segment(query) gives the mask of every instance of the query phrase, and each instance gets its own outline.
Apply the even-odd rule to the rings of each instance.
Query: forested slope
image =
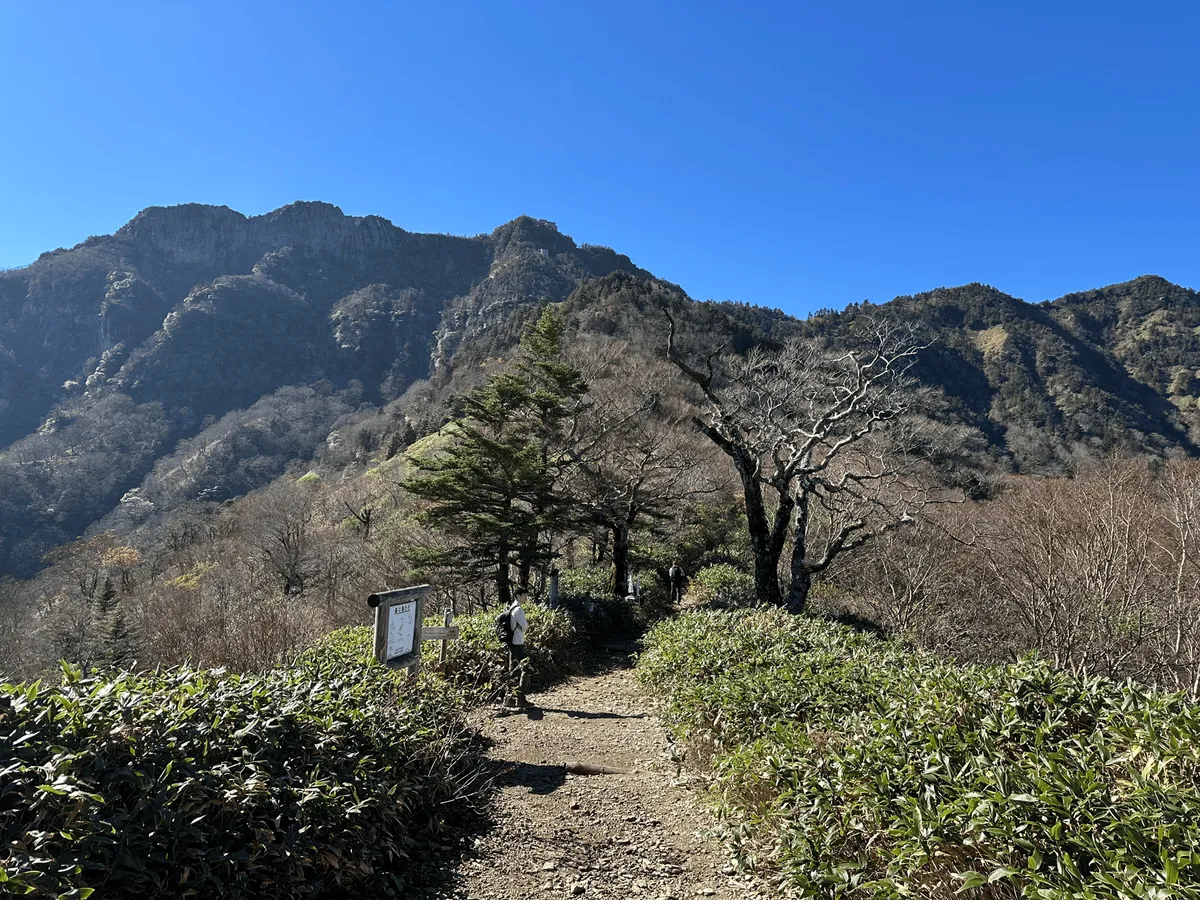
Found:
[[[910,322],[928,343],[917,374],[949,395],[955,416],[988,436],[987,464],[1004,470],[1056,474],[1113,451],[1164,455],[1193,454],[1200,392],[1200,303],[1195,292],[1151,276],[1034,306],[978,284],[824,312],[802,321],[775,310],[728,302],[694,302],[676,286],[654,278],[611,249],[577,244],[549,222],[522,217],[480,237],[411,234],[378,217],[350,217],[326,203],[299,203],[252,218],[222,207],[193,205],[145,210],[117,232],[45,254],[29,267],[0,273],[0,574],[27,576],[38,570],[47,551],[93,529],[151,524],[182,504],[233,498],[315,458],[334,466],[397,450],[453,413],[455,398],[512,355],[522,329],[546,303],[560,303],[573,343],[616,339],[631,371],[663,357],[666,305],[680,318],[682,343],[701,355],[718,346],[738,351],[804,334],[840,347],[861,317],[886,315]],[[661,390],[682,399],[683,384],[668,377]]]

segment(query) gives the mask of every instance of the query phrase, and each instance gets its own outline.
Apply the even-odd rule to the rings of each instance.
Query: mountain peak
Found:
[[[577,247],[573,239],[560,233],[555,222],[522,215],[496,228],[491,235],[498,256],[504,254],[510,247],[525,246],[556,253],[572,251]]]
[[[227,206],[220,206],[196,203],[185,203],[168,206],[150,206],[140,211],[125,225],[116,232],[117,236],[139,237],[151,230],[166,228],[175,229],[183,227],[207,227],[245,221],[245,216]]]
[[[165,252],[177,262],[197,262],[236,255],[258,256],[285,246],[294,246],[322,252],[336,252],[352,247],[359,249],[382,249],[392,247],[403,231],[381,217],[350,217],[335,205],[320,201],[296,201],[261,215],[248,217],[228,207],[192,203],[166,207],[150,207],[142,211],[118,231],[117,235]]]

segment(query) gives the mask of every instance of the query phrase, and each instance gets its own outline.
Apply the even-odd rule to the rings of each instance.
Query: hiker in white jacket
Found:
[[[526,615],[521,604],[522,599],[527,593],[519,588],[515,593],[513,603],[509,609],[509,622],[512,634],[512,638],[509,644],[509,675],[516,674],[516,686],[514,690],[514,702],[517,707],[522,707],[528,704],[525,695],[528,677],[528,655],[525,643],[525,635],[528,625]]]

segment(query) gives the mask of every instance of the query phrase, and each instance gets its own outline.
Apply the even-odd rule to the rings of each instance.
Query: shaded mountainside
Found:
[[[578,245],[549,222],[522,217],[476,238],[409,233],[378,217],[349,217],[327,203],[298,203],[252,218],[222,207],[194,205],[146,209],[114,235],[91,238],[74,248],[46,253],[29,267],[0,273],[0,574],[31,574],[46,551],[95,527],[133,528],[187,502],[226,500],[267,483],[295,464],[314,460],[332,469],[396,450],[415,434],[440,424],[457,392],[479,382],[496,362],[510,356],[522,329],[543,304],[559,302],[576,341],[602,336],[624,340],[630,365],[663,351],[666,304],[677,310],[685,343],[702,352],[720,344],[737,351],[804,333],[837,345],[848,341],[855,319],[881,309],[867,303],[801,320],[747,304],[696,302],[608,248]],[[916,324],[932,342],[921,358],[920,376],[946,390],[962,419],[985,432],[1001,465],[1025,471],[1061,472],[1080,456],[1110,452],[1191,453],[1200,425],[1200,306],[1196,293],[1151,276],[1034,306],[978,284],[896,299],[887,308]]]
[[[430,371],[431,359],[448,359],[460,343],[517,307],[562,301],[582,279],[620,270],[643,274],[626,258],[606,248],[579,247],[550,223],[524,217],[474,238],[409,233],[378,217],[349,217],[327,203],[296,203],[263,216],[247,217],[223,207],[193,205],[146,209],[114,235],[90,238],[75,248],[46,253],[29,267],[0,273],[0,447],[0,541],[0,573],[31,573],[46,550],[82,533],[147,476],[161,457],[182,452],[180,440],[251,450],[263,441],[237,439],[232,431],[264,428],[251,409],[269,395],[277,446],[287,462],[310,457],[339,413],[365,403],[386,404]],[[311,386],[328,401],[323,434],[310,443],[311,427],[292,428],[284,441],[277,433],[292,416],[314,424],[311,396],[278,391],[291,386]],[[198,490],[211,497],[254,486],[240,473],[226,485],[212,465]],[[238,409],[248,411],[239,424],[221,420]],[[278,475],[279,465],[260,467],[263,477]],[[206,440],[209,427],[221,432]]]
[[[955,401],[965,421],[981,429],[1020,471],[1058,475],[1070,466],[1072,458],[1118,452],[1166,454],[1174,452],[1193,453],[1200,424],[1195,395],[1200,392],[1200,341],[1192,329],[1200,325],[1200,295],[1152,275],[1034,306],[977,283],[897,299],[886,305],[889,312],[916,325],[932,344],[922,355],[919,373],[924,381],[940,386]],[[880,308],[865,304],[811,318],[804,329],[835,345],[843,342],[857,318],[878,314]]]

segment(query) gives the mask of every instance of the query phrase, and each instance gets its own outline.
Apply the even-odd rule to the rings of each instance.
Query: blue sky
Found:
[[[1031,301],[1153,273],[1200,288],[1200,10],[1195,4],[971,3],[445,2],[431,3],[291,2],[48,4],[8,0],[0,10],[0,267],[26,264],[41,252],[114,230],[145,206],[200,201],[258,214],[297,199],[326,199],[352,214],[379,214],[410,230],[476,234],[523,213],[554,220],[579,242],[608,244],[699,298],[736,299],[797,312],[980,280]]]

